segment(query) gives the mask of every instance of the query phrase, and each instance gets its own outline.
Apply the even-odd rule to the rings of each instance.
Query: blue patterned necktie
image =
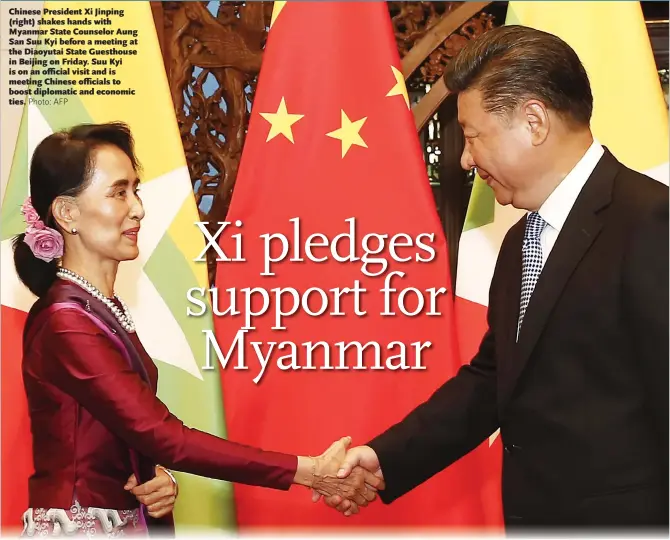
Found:
[[[531,212],[527,217],[526,227],[525,232],[522,251],[522,276],[520,302],[520,307],[517,332],[517,340],[519,335],[525,312],[538,279],[542,270],[543,264],[540,236],[546,224],[542,217],[536,212]]]

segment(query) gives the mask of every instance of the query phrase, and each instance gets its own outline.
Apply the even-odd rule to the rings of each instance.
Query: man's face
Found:
[[[537,158],[531,139],[531,126],[524,111],[513,111],[508,118],[487,112],[483,109],[480,90],[472,89],[459,94],[458,99],[458,118],[465,137],[465,146],[461,159],[461,165],[464,169],[469,170],[476,167],[479,175],[493,189],[497,201],[502,205],[512,204],[519,208],[523,208],[523,195],[535,177],[533,160]]]

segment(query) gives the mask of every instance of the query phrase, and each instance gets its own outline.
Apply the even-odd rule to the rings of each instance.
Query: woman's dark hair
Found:
[[[587,73],[576,53],[571,47],[557,36],[528,27],[511,25],[496,28],[469,42],[448,65],[444,74],[445,84],[452,94],[472,89],[480,90],[485,110],[504,116],[524,101],[533,98],[543,101],[547,106],[580,126],[589,125],[593,107],[593,98]]]
[[[139,165],[134,153],[134,141],[129,127],[120,121],[102,124],[83,124],[52,134],[40,142],[33,153],[30,170],[30,192],[32,205],[46,226],[57,230],[62,234],[66,234],[57,224],[51,212],[52,203],[59,196],[77,197],[90,183],[94,166],[93,151],[102,146],[114,145],[127,155],[131,161],[133,167],[136,171]],[[15,268],[20,279],[32,293],[39,297],[45,294],[55,281],[58,267],[57,260],[46,262],[35,257],[29,246],[24,242],[25,233],[20,233],[13,241]]]

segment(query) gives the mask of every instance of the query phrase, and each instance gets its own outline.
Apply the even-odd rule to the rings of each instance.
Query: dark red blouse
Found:
[[[84,506],[119,509],[137,508],[138,503],[134,496],[122,488],[133,471],[130,455],[131,447],[155,462],[178,471],[230,481],[285,490],[290,487],[297,467],[297,456],[262,450],[227,441],[183,425],[156,396],[158,371],[135,333],[130,335],[149,375],[149,385],[131,367],[110,339],[83,313],[74,309],[65,308],[48,315],[24,354],[23,373],[33,436],[34,472],[29,482],[30,506],[34,508],[69,508],[75,498]],[[46,297],[42,298],[31,312],[27,325],[35,321],[35,315],[58,299],[59,288],[74,286],[58,279]]]

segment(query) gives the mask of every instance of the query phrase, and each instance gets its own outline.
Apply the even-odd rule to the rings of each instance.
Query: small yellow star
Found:
[[[363,147],[367,149],[367,145],[360,135],[359,132],[363,125],[367,119],[367,116],[354,122],[351,121],[343,110],[341,110],[341,127],[338,129],[327,134],[327,136],[338,139],[342,141],[342,159],[346,154],[353,144]]]
[[[283,96],[276,113],[259,113],[263,118],[269,122],[271,126],[266,142],[267,142],[280,134],[284,135],[292,144],[294,141],[291,126],[302,118],[304,117],[304,115],[296,114],[289,114],[286,107],[285,99]]]
[[[287,2],[285,1],[280,1],[278,0],[274,2],[272,15],[271,20],[270,27],[271,29],[276,20],[279,15],[285,6]]]
[[[386,97],[401,95],[404,97],[408,110],[410,107],[409,98],[404,79],[402,72],[395,67],[391,66],[392,71],[394,76],[396,80],[396,84],[388,93]]]

